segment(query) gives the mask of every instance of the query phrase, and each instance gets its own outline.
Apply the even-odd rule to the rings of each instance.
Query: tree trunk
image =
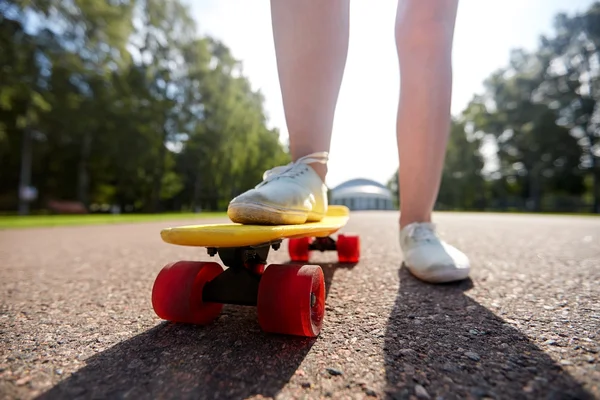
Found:
[[[89,156],[91,151],[92,135],[90,132],[86,132],[83,136],[81,146],[81,150],[80,159],[78,167],[78,201],[84,204],[86,208],[89,206],[89,175],[88,166]]]
[[[166,148],[165,143],[167,136],[167,132],[165,128],[163,128],[163,134],[161,138],[158,159],[153,179],[153,188],[151,197],[150,212],[154,213],[159,211],[160,201],[160,195],[162,188],[162,181],[164,170],[166,152]]]
[[[487,194],[488,196],[488,191],[486,190],[485,181],[479,174],[478,177],[480,181],[480,188],[479,186],[480,192],[480,200],[478,205],[478,209],[481,211],[485,211],[487,207],[488,199]]]
[[[590,152],[591,165],[592,177],[592,213],[600,213],[600,168],[598,168],[598,163],[596,157]]]
[[[542,169],[541,164],[537,159],[536,154],[528,152],[525,158],[525,165],[527,172],[528,170],[527,179],[528,185],[526,199],[526,208],[530,211],[534,211],[538,212],[541,211],[541,170]]]
[[[599,129],[593,129],[593,132],[589,133],[589,126],[585,126],[584,129],[588,136],[590,149],[589,149],[591,165],[592,177],[592,213],[600,213],[600,171],[598,168],[598,163],[596,157],[593,153],[593,150]],[[595,109],[598,110],[598,99],[596,98],[594,92],[595,86],[592,82],[589,86],[589,96],[595,101]],[[590,65],[589,58],[586,57],[586,68],[588,74],[592,75],[592,69]],[[590,117],[593,115],[594,111],[592,111]]]
[[[218,209],[218,197],[213,195],[212,197],[211,195],[209,202],[211,211],[217,211]]]
[[[536,165],[533,170],[530,176],[530,183],[529,187],[530,191],[529,196],[533,203],[533,211],[537,212],[541,211],[541,176],[538,165]]]
[[[19,194],[19,215],[25,215],[29,214],[29,200],[23,197],[24,192],[30,185],[31,178],[32,150],[32,146],[31,133],[28,126],[24,128],[22,135],[21,169],[20,173]]]
[[[198,206],[202,207],[202,205],[200,201],[202,179],[201,172],[198,170],[196,173],[196,177],[194,185],[194,189],[191,207],[193,212],[196,212],[196,210]]]

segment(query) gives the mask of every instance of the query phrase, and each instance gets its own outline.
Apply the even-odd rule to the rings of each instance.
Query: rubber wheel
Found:
[[[218,317],[224,305],[217,303],[203,303],[202,298],[202,291],[204,284],[210,281],[224,271],[219,264],[211,262],[179,261],[165,266],[159,273],[154,283],[152,291],[152,303],[155,313],[162,319],[175,322],[203,325],[209,324]]]
[[[357,263],[360,258],[360,239],[358,235],[354,235],[340,234],[337,240],[337,247],[338,259],[340,263]]]
[[[314,265],[271,265],[266,268],[260,282],[257,303],[257,310],[259,323],[263,331],[271,333],[276,333],[309,337],[315,337],[319,335],[321,329],[325,311],[325,286],[324,277],[321,267]]]
[[[309,247],[311,240],[309,237],[303,237],[301,238],[295,238],[289,239],[288,246],[288,250],[291,261],[308,262],[309,258]]]

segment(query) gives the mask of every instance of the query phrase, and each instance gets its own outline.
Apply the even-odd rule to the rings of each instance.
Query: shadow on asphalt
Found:
[[[388,398],[397,399],[409,399],[415,392],[415,384],[421,384],[433,400],[439,395],[444,399],[520,399],[524,398],[556,400],[593,398],[582,386],[522,333],[465,294],[473,285],[471,280],[451,284],[431,285],[420,281],[413,277],[404,266],[399,270],[400,280],[400,289],[391,315],[388,322],[384,347]]]
[[[225,306],[219,319],[212,325],[205,327],[175,324],[164,322],[141,334],[118,344],[86,360],[87,365],[42,395],[38,399],[108,398],[113,399],[166,398],[187,399],[217,398],[240,399],[258,395],[274,397],[292,377],[316,340],[263,333],[257,324],[255,307]],[[327,294],[337,268],[352,268],[353,265],[315,263],[323,268]]]

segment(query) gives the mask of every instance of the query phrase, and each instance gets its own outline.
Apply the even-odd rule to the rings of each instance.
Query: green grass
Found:
[[[103,214],[81,215],[43,215],[21,216],[0,216],[0,229],[64,226],[91,225],[125,223],[130,223],[160,221],[177,220],[181,219],[194,220],[199,220],[213,217],[225,217],[227,213],[221,212],[207,212],[203,213],[172,213],[150,214],[123,214],[119,215]]]

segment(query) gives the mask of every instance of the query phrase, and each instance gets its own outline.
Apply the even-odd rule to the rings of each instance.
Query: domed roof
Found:
[[[387,187],[376,181],[364,178],[355,178],[357,179],[352,179],[345,182],[339,185],[332,189],[333,190],[337,190],[348,187],[355,186],[362,186],[366,185],[371,186],[376,186],[384,189],[388,189],[386,188]]]
[[[369,179],[361,178],[357,178],[345,182],[337,186],[331,190],[332,197],[350,197],[354,195],[370,195],[376,197],[380,197],[392,200],[393,196],[389,189],[380,183]]]

